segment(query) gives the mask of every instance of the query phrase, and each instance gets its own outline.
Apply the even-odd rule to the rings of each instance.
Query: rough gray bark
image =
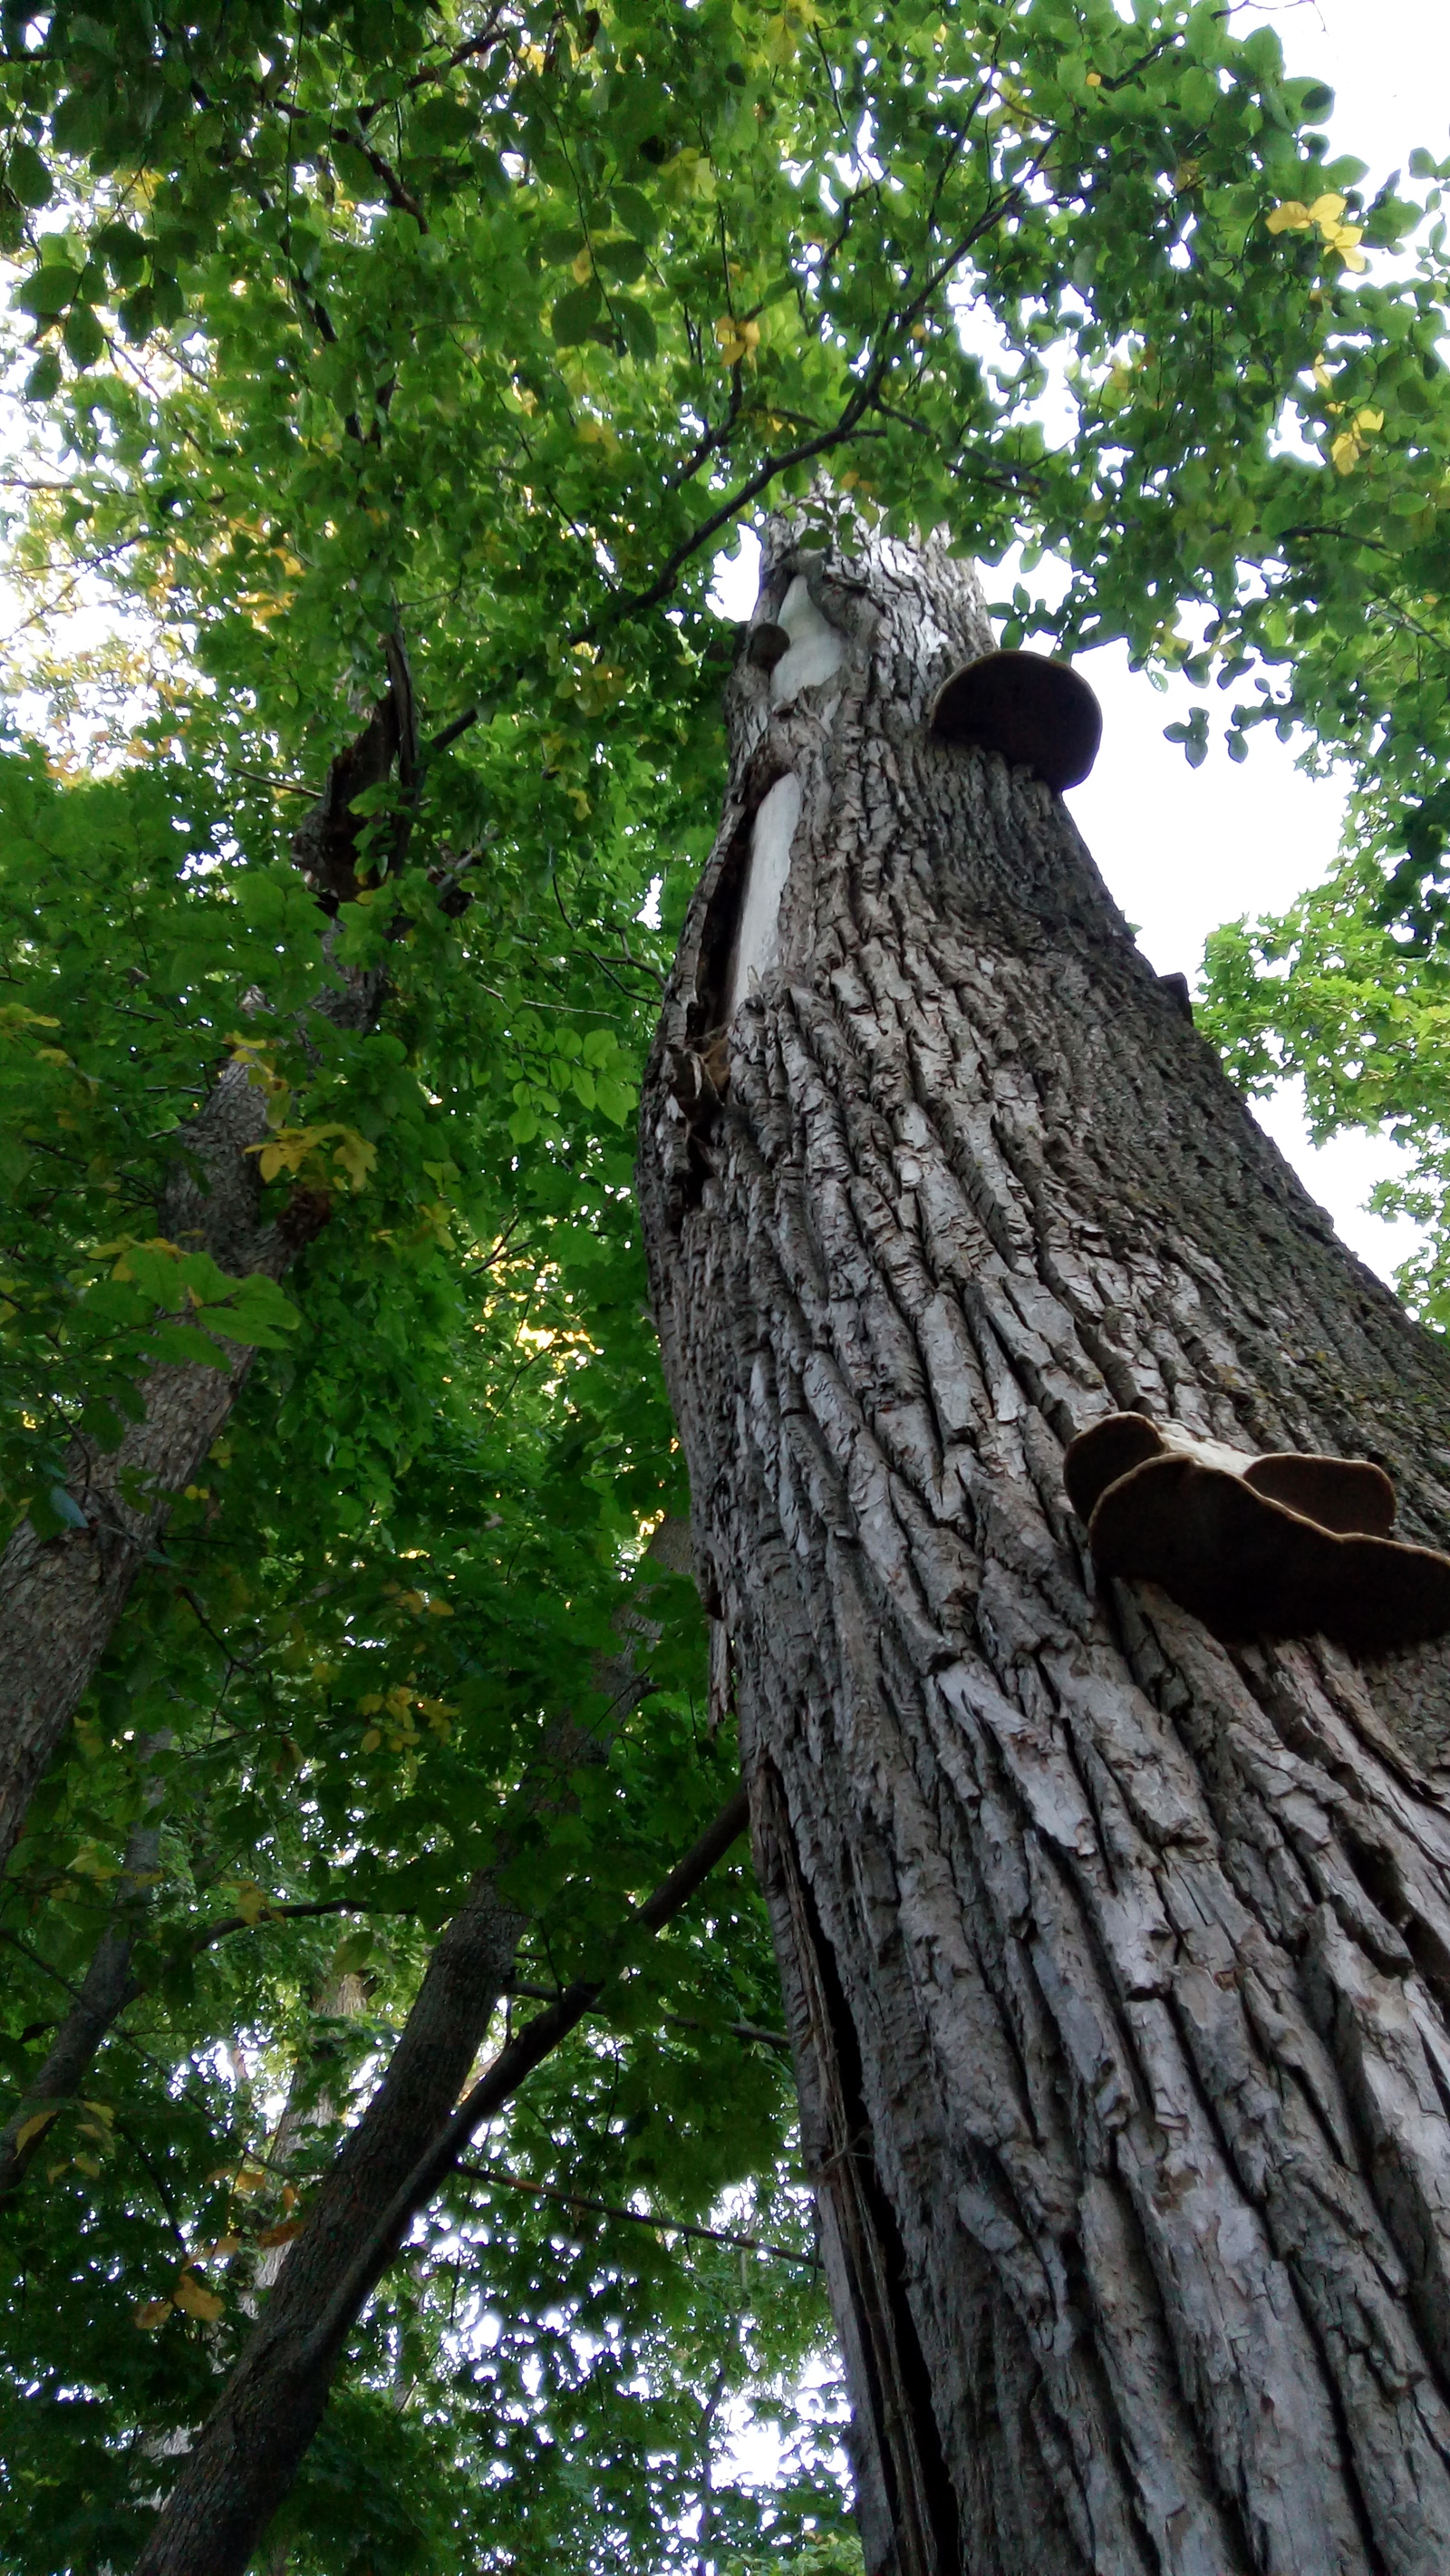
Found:
[[[1450,1822],[1444,1644],[1362,1665],[1314,1637],[1228,1648],[1149,1585],[1098,1587],[1061,1483],[1068,1439],[1109,1410],[1134,1407],[1243,1449],[1373,1456],[1395,1477],[1408,1536],[1450,1541],[1450,1357],[1341,1246],[1134,946],[1059,798],[996,754],[935,741],[924,714],[947,668],[991,646],[979,589],[959,564],[898,546],[804,556],[778,531],[758,612],[791,637],[774,671],[745,655],[731,686],[732,771],[722,831],[688,919],[645,1092],[640,1177],[663,1354],[692,1475],[697,1552],[729,1630],[759,1865],[775,1930],[831,2289],[851,2384],[867,2566],[911,2576],[1436,2576],[1450,2549]],[[784,893],[762,930],[761,882],[772,870]]]

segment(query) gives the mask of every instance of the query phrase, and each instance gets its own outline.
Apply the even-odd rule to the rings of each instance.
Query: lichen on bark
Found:
[[[774,1924],[834,2306],[847,2360],[867,2565],[911,2575],[1433,2576],[1450,2533],[1450,1661],[1439,1644],[1361,1664],[1320,1637],[1226,1645],[1150,1585],[1099,1585],[1061,1482],[1065,1446],[1093,1420],[1129,1408],[1235,1449],[1373,1458],[1396,1482],[1403,1535],[1436,1548],[1450,1542],[1450,1356],[1341,1245],[1135,947],[1059,797],[994,753],[933,739],[925,716],[946,670],[992,644],[978,584],[940,552],[863,539],[848,553],[777,527],[766,552],[759,620],[807,594],[841,642],[792,689],[789,662],[743,652],[728,697],[732,765],[721,832],[688,917],[645,1090],[640,1180],[663,1355],[690,1468],[701,1582],[728,1628],[759,1865]],[[800,818],[764,968],[730,994],[756,812],[783,777],[799,782]]]

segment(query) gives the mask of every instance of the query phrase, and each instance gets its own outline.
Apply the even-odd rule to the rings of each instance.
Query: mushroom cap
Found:
[[[1167,1444],[1150,1418],[1140,1413],[1115,1413],[1091,1425],[1071,1442],[1064,1456],[1064,1483],[1074,1511],[1086,1527],[1096,1504],[1108,1486],[1148,1459],[1164,1453]]]
[[[1385,1536],[1392,1529],[1396,1513],[1395,1485],[1385,1471],[1370,1462],[1299,1453],[1270,1453],[1254,1459],[1244,1470],[1244,1481],[1259,1493],[1333,1532]]]
[[[1058,792],[1081,783],[1091,771],[1102,736],[1101,708],[1089,684],[1066,663],[1019,649],[988,654],[952,672],[936,691],[929,714],[929,729],[942,739],[998,750],[1012,766],[1028,766]]]
[[[1397,1501],[1391,1478],[1374,1463],[1293,1452],[1244,1457],[1171,1424],[1167,1434],[1143,1414],[1119,1413],[1095,1422],[1071,1443],[1064,1458],[1064,1481],[1100,1574],[1154,1582],[1225,1640],[1324,1633],[1364,1655],[1422,1642],[1450,1628],[1450,1556],[1390,1539]]]
[[[1450,1556],[1378,1536],[1331,1530],[1263,1494],[1244,1477],[1201,1464],[1188,1455],[1168,1453],[1145,1461],[1104,1490],[1092,1513],[1089,1540],[1100,1573],[1155,1582],[1223,1639],[1327,1634],[1361,1655],[1414,1644],[1450,1629]]]

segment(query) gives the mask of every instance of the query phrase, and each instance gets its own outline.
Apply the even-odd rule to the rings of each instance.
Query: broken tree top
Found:
[[[1058,792],[1082,783],[1091,771],[1101,739],[1102,715],[1093,690],[1069,665],[1027,651],[999,651],[980,657],[950,674],[935,694],[930,716],[931,731],[946,740],[999,751],[1011,766],[1027,766]]]
[[[1068,1448],[1063,1472],[1070,1500],[1087,1529],[1094,1563],[1102,1575],[1154,1581],[1225,1640],[1323,1633],[1364,1654],[1410,1645],[1450,1630],[1450,1556],[1390,1538],[1396,1499],[1390,1478],[1371,1462],[1293,1453],[1247,1456],[1128,1412],[1109,1416],[1080,1435]]]

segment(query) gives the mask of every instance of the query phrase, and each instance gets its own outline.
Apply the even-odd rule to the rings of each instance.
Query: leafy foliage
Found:
[[[986,0],[509,6],[199,0],[164,20],[137,0],[0,11],[0,216],[33,435],[10,528],[10,571],[32,602],[11,675],[49,705],[49,731],[0,754],[0,1035],[5,1509],[63,1544],[67,1437],[116,1441],[150,1368],[224,1335],[258,1350],[242,1401],[140,1583],[5,1884],[7,2079],[22,2097],[105,1927],[131,1828],[157,1819],[162,1857],[141,1893],[135,1996],[3,2215],[5,2563],[41,2573],[128,2562],[180,2437],[202,2418],[317,2174],[376,2083],[435,1936],[507,1823],[528,1983],[546,1991],[581,1967],[726,1795],[734,1748],[706,1727],[702,1627],[689,1585],[649,1578],[649,1696],[619,1724],[602,1686],[651,1526],[686,1501],[651,1346],[630,1190],[630,1116],[662,970],[719,802],[718,686],[731,644],[706,604],[715,551],[759,503],[929,527],[988,562],[1026,546],[1003,637],[1127,638],[1137,659],[1231,689],[1230,746],[1297,724],[1357,768],[1365,832],[1355,865],[1282,950],[1239,933],[1218,951],[1225,1040],[1250,1081],[1304,1060],[1321,1116],[1394,1116],[1438,1155],[1439,867],[1449,792],[1440,524],[1450,491],[1438,166],[1414,156],[1423,196],[1360,197],[1361,165],[1329,156],[1326,94],[1204,0]],[[825,2333],[816,2272],[638,2223],[690,2219],[808,2253],[780,2053],[746,2036],[779,2017],[761,1910],[738,1858],[544,2071],[441,2199],[354,2337],[346,2377],[271,2544],[297,2576],[439,2567],[851,2566],[828,2444],[796,2386]],[[258,1175],[274,1212],[304,1189],[328,1217],[276,1291],[158,1240],[157,1199],[198,1099],[239,1058],[268,1103]],[[365,794],[352,880],[308,885],[291,837],[403,644],[423,710],[418,777]],[[763,2501],[729,2465],[732,2406],[778,2409],[787,2463]],[[564,1713],[599,1739],[561,1808],[530,1811],[522,1785]],[[337,960],[387,969],[380,1024],[349,1032],[311,1007]],[[1072,567],[1054,622],[1026,586],[1044,547]],[[104,602],[108,639],[68,655],[59,611]]]

